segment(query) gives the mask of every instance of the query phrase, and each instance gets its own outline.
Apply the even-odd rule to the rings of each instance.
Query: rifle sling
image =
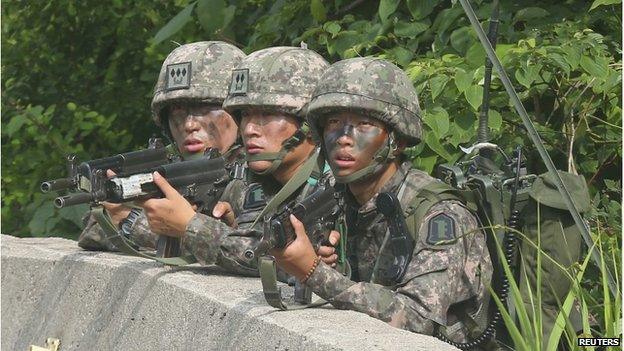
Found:
[[[305,305],[285,304],[282,298],[281,292],[281,288],[277,286],[277,277],[275,260],[273,256],[263,256],[259,258],[258,265],[265,299],[269,305],[280,310],[294,310],[317,307],[327,304],[328,302],[320,298],[310,304]]]
[[[117,247],[120,251],[129,255],[137,256],[157,261],[166,265],[175,266],[185,266],[197,262],[193,255],[189,255],[185,256],[164,258],[136,250],[128,239],[123,236],[113,223],[109,215],[102,206],[94,207],[91,212],[98,223],[106,235],[106,238]]]
[[[299,188],[309,178],[318,162],[319,155],[319,151],[317,148],[313,154],[309,157],[301,167],[301,168],[278,192],[269,202],[257,217],[250,228],[255,228],[259,220],[263,218],[267,213],[271,213]]]
[[[267,303],[271,306],[281,310],[291,309],[298,309],[319,306],[326,303],[323,299],[308,305],[287,305],[282,301],[281,290],[277,285],[277,276],[276,265],[274,257],[266,255],[258,258],[258,266],[264,294]],[[321,176],[319,161],[319,150],[317,149],[305,162],[300,169],[269,202],[253,223],[252,228],[254,228],[260,219],[264,217],[266,213],[271,213],[279,206],[312,176]]]

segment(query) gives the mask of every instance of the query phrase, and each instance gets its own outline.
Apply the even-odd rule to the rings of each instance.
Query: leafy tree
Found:
[[[148,136],[158,131],[151,123],[149,107],[152,88],[157,77],[161,62],[174,44],[155,46],[148,44],[158,28],[165,24],[178,10],[177,6],[145,1],[131,6],[121,0],[108,3],[93,1],[59,1],[44,2],[6,2],[2,8],[2,154],[2,223],[4,232],[22,236],[62,235],[76,238],[82,225],[80,219],[86,208],[76,207],[59,211],[52,206],[51,195],[40,194],[39,185],[44,179],[57,178],[65,174],[65,154],[74,153],[84,160],[144,147]]]

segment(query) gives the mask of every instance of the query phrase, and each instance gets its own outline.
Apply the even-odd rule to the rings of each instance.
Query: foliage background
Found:
[[[58,210],[52,206],[51,196],[39,193],[40,181],[65,175],[64,156],[71,152],[86,160],[144,147],[149,136],[160,132],[152,125],[149,106],[153,86],[165,55],[179,43],[201,40],[226,40],[250,52],[270,46],[307,44],[332,62],[354,56],[375,55],[389,59],[405,69],[418,89],[427,131],[424,143],[408,152],[417,166],[431,172],[437,163],[456,160],[461,154],[458,145],[470,146],[476,138],[477,116],[481,101],[485,54],[459,4],[449,0],[276,0],[120,1],[79,1],[56,0],[45,2],[2,2],[2,232],[20,236],[53,236],[78,237],[85,206]],[[621,231],[621,16],[621,0],[503,1],[497,51],[527,109],[534,120],[558,168],[581,172],[589,182],[594,202],[590,220],[608,240],[617,240]],[[509,151],[520,143],[528,150],[534,172],[545,171],[495,73],[492,88],[490,123],[493,140]],[[485,26],[491,11],[490,1],[474,0],[473,5]]]

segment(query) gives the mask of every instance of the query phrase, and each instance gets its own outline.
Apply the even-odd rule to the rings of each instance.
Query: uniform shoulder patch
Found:
[[[428,233],[426,243],[432,245],[442,245],[449,244],[455,242],[456,238],[456,234],[455,223],[454,219],[443,213],[441,213],[436,215],[429,220],[428,227]]]
[[[229,93],[231,95],[246,95],[248,90],[249,80],[249,69],[235,69],[232,74],[232,78]]]
[[[261,184],[255,183],[256,184],[251,184],[248,190],[245,195],[245,200],[243,205],[243,209],[247,210],[262,207],[266,205],[266,199]]]
[[[166,85],[166,90],[188,89],[190,87],[191,73],[191,62],[182,62],[184,63],[171,64],[167,66]]]

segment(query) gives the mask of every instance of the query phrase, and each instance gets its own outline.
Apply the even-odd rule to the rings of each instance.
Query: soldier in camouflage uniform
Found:
[[[379,273],[383,264],[379,258],[388,255],[389,228],[385,219],[377,210],[375,201],[379,192],[391,192],[398,198],[407,223],[415,220],[414,212],[418,211],[417,198],[420,190],[440,181],[415,168],[399,154],[402,149],[420,142],[422,133],[421,116],[417,95],[410,80],[402,70],[388,62],[374,58],[357,58],[341,61],[331,66],[322,77],[310,104],[308,118],[310,126],[322,140],[322,146],[337,183],[347,183],[343,198],[346,215],[348,259],[352,269],[351,280],[317,259],[300,222],[291,219],[297,232],[297,240],[284,250],[273,252],[279,266],[307,284],[316,293],[337,308],[359,311],[397,327],[424,334],[434,335],[441,332],[457,342],[464,342],[474,330],[466,320],[476,318],[475,312],[488,311],[488,288],[492,272],[492,265],[486,245],[485,235],[480,231],[477,219],[460,201],[448,200],[435,203],[413,227],[414,249],[404,275],[398,281],[382,282]]]
[[[275,47],[261,50],[248,55],[233,72],[229,94],[222,106],[237,119],[244,144],[248,167],[251,172],[248,181],[232,183],[227,187],[222,198],[228,200],[236,217],[236,229],[230,228],[223,223],[203,214],[194,212],[188,203],[162,178],[155,175],[155,180],[167,198],[147,200],[143,205],[151,227],[157,233],[181,238],[184,249],[193,254],[199,262],[206,265],[215,263],[238,274],[257,275],[257,261],[253,251],[262,235],[264,215],[253,227],[254,222],[271,199],[292,177],[301,177],[302,165],[310,160],[321,163],[317,158],[319,153],[304,122],[305,110],[317,81],[328,65],[321,56],[310,50],[293,47]],[[313,190],[316,182],[309,182],[309,176],[305,175],[302,184],[281,203],[302,198]],[[317,173],[318,183],[324,184],[325,179]]]
[[[231,162],[239,157],[240,145],[236,144],[238,132],[236,124],[230,115],[222,109],[222,104],[227,94],[227,89],[230,78],[230,71],[237,66],[245,55],[241,50],[230,44],[216,41],[206,41],[182,45],[171,52],[163,63],[156,85],[151,106],[155,123],[162,128],[165,135],[174,142],[182,159],[190,159],[204,154],[207,149],[215,148]],[[93,216],[88,216],[86,226],[79,238],[79,245],[85,249],[117,251],[114,245],[107,240],[105,234]],[[157,237],[149,228],[146,218],[142,215],[134,223],[131,229],[131,238],[138,245],[147,248],[154,248]],[[115,225],[128,215],[130,208],[117,204],[104,204]],[[228,210],[220,204],[218,214],[222,214]]]

